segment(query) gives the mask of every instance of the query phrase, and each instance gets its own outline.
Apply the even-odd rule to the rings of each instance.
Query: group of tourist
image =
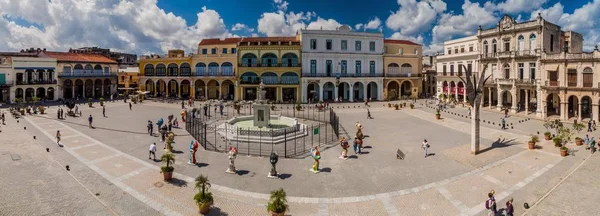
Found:
[[[594,137],[591,137],[591,139],[587,133],[583,141],[586,146],[586,150],[590,150],[590,151],[592,154],[595,153],[596,149],[595,145],[597,144],[595,143],[600,143],[600,138],[596,141]]]
[[[493,189],[492,191],[488,193],[488,200],[486,200],[485,205],[486,210],[488,216],[494,216],[498,215],[497,203],[496,202],[494,195],[495,195],[495,191]],[[506,203],[506,207],[504,210],[506,216],[514,216],[513,198],[510,198]]]

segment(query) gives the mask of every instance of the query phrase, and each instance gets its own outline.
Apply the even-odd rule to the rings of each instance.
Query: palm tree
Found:
[[[286,193],[283,188],[281,188],[270,192],[270,201],[267,206],[267,210],[276,213],[284,213],[288,210],[289,206],[288,206],[286,197]]]
[[[203,175],[199,175],[201,176],[196,177],[195,182],[195,188],[200,190],[199,191],[203,194],[206,193],[206,192],[211,186],[207,177]]]
[[[471,153],[475,155],[479,153],[480,147],[480,108],[481,102],[483,95],[483,88],[488,79],[492,76],[490,75],[486,75],[486,71],[488,66],[489,65],[485,64],[483,69],[480,73],[478,78],[472,71],[467,69],[466,65],[463,65],[465,72],[466,78],[459,77],[465,84],[468,94],[468,100],[472,102],[469,106],[472,106],[471,119]]]
[[[173,154],[169,152],[167,152],[161,156],[161,161],[167,165],[160,168],[164,172],[171,172],[173,171],[173,167],[171,165],[175,162],[175,158]]]
[[[211,185],[207,177],[203,175],[199,175],[195,180],[195,188],[199,190],[199,191],[194,197],[194,199],[198,205],[200,213],[205,214],[207,214],[210,210],[210,206],[211,206],[213,202],[213,198],[212,193],[208,191]]]

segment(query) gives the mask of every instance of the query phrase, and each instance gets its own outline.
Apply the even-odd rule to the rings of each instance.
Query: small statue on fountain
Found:
[[[227,168],[226,173],[235,174],[237,171],[235,167],[235,163],[234,163],[238,153],[238,151],[236,147],[229,147],[228,151],[229,165],[228,170]]]

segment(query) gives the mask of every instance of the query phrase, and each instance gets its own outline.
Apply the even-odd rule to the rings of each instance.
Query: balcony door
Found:
[[[332,60],[326,60],[326,73],[327,77],[331,77],[332,75]]]

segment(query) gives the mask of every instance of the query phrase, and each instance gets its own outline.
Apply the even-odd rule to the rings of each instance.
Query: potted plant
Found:
[[[575,125],[574,123],[572,127],[575,132],[576,130],[578,134],[579,133],[585,128],[585,125],[582,123],[576,123]]]
[[[91,97],[90,99],[89,97],[88,102],[89,107],[93,107],[92,106],[93,103]]]
[[[104,106],[104,99],[102,96],[100,99],[100,106]]]
[[[544,133],[544,136],[545,140],[550,140],[551,138],[551,132],[547,131]]]
[[[536,135],[531,135],[531,138],[528,143],[528,148],[531,150],[535,149],[535,145],[538,141],[539,143],[539,137]]]
[[[440,109],[438,109],[440,108],[436,109],[436,114],[435,115],[436,119],[439,119],[437,120],[441,119]]]
[[[194,196],[194,200],[198,206],[200,214],[207,214],[210,212],[210,208],[213,203],[213,198],[212,193],[208,191],[211,185],[207,177],[203,175],[199,175],[195,180],[195,188],[199,190],[199,192]]]
[[[392,104],[390,103],[388,103],[388,107],[391,108],[392,106]]]
[[[163,173],[164,181],[168,181],[172,178],[173,170],[174,172],[174,167],[172,167],[172,163],[173,165],[175,161],[175,157],[171,152],[167,152],[161,156],[161,160],[165,165],[166,166],[161,166],[161,172]]]
[[[567,155],[568,148],[563,146],[560,148],[560,154],[562,157],[566,157]]]
[[[406,102],[405,102],[401,105],[404,107],[406,107]]]
[[[557,137],[553,138],[553,141],[555,145],[555,147],[559,147],[563,146],[561,145],[562,139],[560,137]]]
[[[410,106],[411,109],[414,109],[414,104],[411,103]]]
[[[286,193],[283,188],[280,188],[280,189],[272,191],[271,190],[269,204],[268,202],[267,209],[269,211],[270,216],[281,216],[285,215],[285,213],[289,208],[286,198]]]
[[[167,135],[166,140],[166,151],[168,152],[172,152],[172,143],[174,143],[174,138],[175,134],[173,132],[169,132]],[[170,119],[169,121],[171,121]]]
[[[394,104],[394,106],[395,110],[399,110],[399,106],[401,105],[398,104]]]
[[[579,138],[581,137],[576,137],[575,139],[577,147],[578,146],[584,145],[583,144],[583,139]]]

